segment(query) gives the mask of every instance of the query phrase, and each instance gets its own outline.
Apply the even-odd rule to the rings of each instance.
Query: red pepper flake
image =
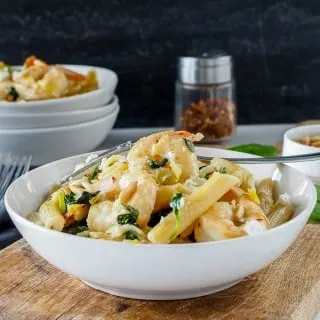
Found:
[[[233,133],[235,127],[236,117],[236,109],[234,103],[228,99],[209,98],[211,99],[201,100],[192,104],[184,109],[181,119],[181,129],[194,133],[202,133],[207,138],[219,139],[231,136]]]

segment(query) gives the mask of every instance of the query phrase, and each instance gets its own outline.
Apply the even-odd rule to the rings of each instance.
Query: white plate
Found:
[[[0,129],[30,129],[45,128],[69,125],[71,125],[91,121],[103,117],[112,112],[113,112],[118,105],[119,104],[117,96],[114,96],[110,103],[99,107],[82,110],[66,111],[49,113],[45,112],[41,113],[30,113],[26,112],[22,113],[8,113],[1,113],[1,107],[0,110]]]
[[[107,136],[115,123],[120,107],[117,105],[114,111],[98,119],[79,124],[55,127],[34,129],[19,129],[21,130],[6,129],[0,130],[0,152],[11,152],[19,155],[32,154],[32,165],[39,165],[77,154],[94,150]]]
[[[76,164],[83,161],[87,155],[80,155],[52,163],[36,169],[15,181],[8,189],[5,196],[5,204],[11,218],[27,242],[45,259],[58,268],[80,279],[94,288],[116,295],[132,298],[160,300],[182,299],[202,296],[222,290],[233,285],[276,260],[290,245],[302,230],[308,219],[316,203],[316,190],[310,179],[292,168],[282,165],[277,168],[273,165],[263,164],[247,166],[257,179],[272,176],[277,183],[277,192],[281,194],[287,192],[296,206],[295,217],[285,224],[257,235],[222,241],[202,243],[165,245],[132,244],[85,238],[45,229],[25,219],[27,214],[37,209],[50,189],[51,185],[73,169]],[[230,156],[245,157],[249,155],[225,150],[205,148],[197,148],[197,154],[222,157]]]
[[[108,104],[111,100],[118,82],[118,76],[111,70],[104,68],[92,66],[70,65],[63,65],[68,69],[85,74],[90,70],[95,70],[97,74],[99,85],[98,89],[90,92],[63,98],[34,101],[18,102],[0,102],[0,113],[11,113],[37,112],[35,113],[44,112],[49,112],[47,113],[75,110],[82,110],[96,107]]]

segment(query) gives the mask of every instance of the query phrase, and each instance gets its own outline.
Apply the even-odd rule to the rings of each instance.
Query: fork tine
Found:
[[[8,155],[4,157],[3,161],[2,168],[0,176],[0,182],[2,183],[7,175],[11,167],[12,167],[13,161],[11,154],[6,154]]]
[[[0,180],[1,184],[0,189],[0,197],[1,199],[1,195],[8,186],[11,180],[11,178],[15,170],[15,163],[14,163],[11,158],[8,162],[3,165],[3,169],[0,176]]]
[[[26,160],[24,169],[22,170],[22,174],[24,174],[28,171],[29,171],[31,165],[32,157],[33,156],[30,155],[26,156]]]
[[[10,184],[20,176],[29,170],[31,162],[31,156],[24,156],[23,155],[22,160],[20,156],[12,157],[11,155],[11,164],[8,165],[9,169],[7,168],[3,171],[7,173],[5,179],[1,179],[2,173],[0,176],[0,180],[1,184],[0,189],[0,199],[2,199],[6,191]]]
[[[17,167],[17,160],[11,158],[11,163],[7,164],[6,165],[5,169],[4,169],[2,177],[0,177],[1,184],[0,193],[0,199],[2,198],[4,193],[9,185],[15,172]]]
[[[3,161],[3,153],[0,153],[0,174],[1,174],[3,167],[3,163],[6,161]]]
[[[16,170],[15,174],[12,179],[12,182],[25,173],[29,170],[31,162],[31,156],[24,156],[20,162],[17,169]]]

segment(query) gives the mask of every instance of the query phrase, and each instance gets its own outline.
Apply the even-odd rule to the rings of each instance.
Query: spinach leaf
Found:
[[[86,221],[80,221],[73,223],[71,226],[67,227],[64,231],[71,234],[77,234],[81,232],[88,231],[88,227]]]
[[[64,201],[66,205],[66,206],[71,204],[75,203],[75,195],[72,191],[71,193],[65,195],[64,197]]]
[[[93,183],[91,182],[96,179],[98,175],[101,171],[99,168],[99,166],[96,166],[91,172],[88,176],[88,179],[89,183]]]
[[[204,178],[208,180],[212,174],[212,172],[210,172],[206,174]]]
[[[310,217],[310,220],[317,223],[320,223],[320,185],[315,185],[317,192],[317,202],[315,207]]]
[[[126,231],[123,235],[126,240],[133,240],[138,239],[138,236],[136,232],[131,230],[127,230],[129,231]]]
[[[225,167],[221,167],[219,170],[219,173],[222,174],[227,174],[227,169]]]
[[[172,197],[170,205],[172,208],[176,218],[176,222],[175,231],[171,238],[173,238],[176,236],[179,231],[181,223],[180,210],[183,205],[183,197],[182,193],[177,193]]]
[[[73,203],[78,204],[90,204],[90,200],[96,196],[99,192],[100,191],[98,191],[94,193],[90,193],[86,191],[83,191],[83,192],[80,197],[73,202]]]
[[[171,206],[176,216],[177,215],[178,215],[180,210],[182,206],[182,200],[183,196],[182,193],[178,193],[174,194],[171,200]]]
[[[168,160],[169,159],[165,158],[160,161],[152,160],[151,159],[147,160],[147,164],[153,169],[158,169],[156,168],[164,167],[168,161]]]
[[[228,150],[230,150],[247,153],[263,157],[272,157],[277,155],[278,151],[276,147],[270,145],[252,144],[243,144],[245,145],[240,145],[232,147],[229,147]]]
[[[139,213],[139,211],[133,207],[128,205],[123,205],[124,208],[130,213],[124,214],[122,214],[117,217],[117,220],[118,224],[122,225],[129,224],[136,225],[136,223]]]
[[[171,208],[167,208],[157,212],[156,212],[152,214],[150,219],[148,223],[148,226],[152,228],[160,222],[161,218],[167,216],[172,210]]]
[[[192,152],[196,151],[195,150],[193,142],[191,140],[184,138],[184,141],[188,149]]]
[[[7,87],[7,91],[8,93],[6,99],[8,101],[15,101],[19,98],[19,94],[13,86],[12,86],[8,88]]]

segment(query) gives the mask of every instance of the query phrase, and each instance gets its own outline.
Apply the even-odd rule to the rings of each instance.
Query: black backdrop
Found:
[[[212,49],[222,49],[233,55],[235,63],[235,72],[240,123],[261,123],[292,122],[320,116],[320,92],[318,88],[320,65],[320,6],[318,0],[293,0],[283,1],[251,0],[187,0],[173,1],[165,0],[133,1],[116,0],[110,1],[82,0],[0,0],[0,58],[16,65],[28,55],[34,54],[50,62],[81,64],[89,64],[109,67],[118,73],[120,81],[117,91],[122,109],[117,123],[117,127],[132,126],[156,126],[171,125],[173,121],[175,69],[177,56],[208,51]]]

